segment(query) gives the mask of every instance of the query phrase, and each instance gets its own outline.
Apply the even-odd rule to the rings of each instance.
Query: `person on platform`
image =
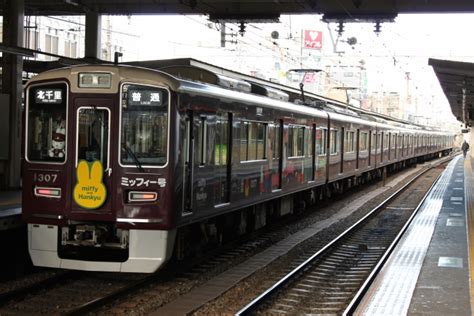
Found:
[[[465,139],[461,147],[461,150],[462,148],[464,158],[466,157],[467,151],[468,151],[470,147],[466,140]]]

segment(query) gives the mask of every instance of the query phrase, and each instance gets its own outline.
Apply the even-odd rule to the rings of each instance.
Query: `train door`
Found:
[[[232,133],[230,128],[232,125],[232,113],[221,114],[216,117],[215,131],[214,154],[214,160],[215,174],[217,178],[214,194],[214,206],[223,206],[230,202],[230,194],[231,160],[231,154],[230,150],[232,147],[231,141],[232,137]]]
[[[115,189],[114,173],[112,173],[112,162],[115,158],[110,154],[115,151],[110,139],[116,139],[115,131],[119,129],[112,127],[113,101],[106,99],[96,99],[78,98],[74,100],[73,113],[75,128],[75,135],[73,142],[75,162],[72,174],[72,184],[73,200],[71,204],[71,219],[74,213],[81,213],[83,219],[85,211],[90,219],[115,220],[115,211],[113,193]]]
[[[188,111],[184,120],[184,124],[183,159],[183,184],[182,211],[183,215],[187,215],[211,208],[214,204],[213,198],[214,190],[214,165],[213,156],[215,133],[214,134],[215,119],[215,115],[210,115],[207,113],[201,113],[194,111]]]
[[[192,111],[188,111],[185,118],[183,150],[184,154],[183,173],[183,195],[182,199],[183,203],[182,210],[183,215],[187,215],[193,213],[194,191],[193,184],[195,159],[194,154],[196,145],[194,140],[198,139],[201,140],[201,135],[195,135],[196,131],[202,130],[200,123],[205,124],[205,120],[198,119],[195,127],[194,115]]]
[[[230,126],[232,126],[231,115],[201,115],[188,111],[185,122],[184,140],[183,144],[184,148],[183,195],[182,199],[183,203],[182,210],[183,215],[187,215],[201,209],[205,209],[214,205],[220,205],[229,202],[230,184],[230,152],[228,155],[228,150],[230,148]]]

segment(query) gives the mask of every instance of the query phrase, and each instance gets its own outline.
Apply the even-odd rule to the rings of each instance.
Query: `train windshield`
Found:
[[[32,161],[52,163],[64,163],[66,159],[66,117],[67,95],[67,87],[65,83],[55,83],[57,84],[40,85],[30,87],[28,91],[27,118],[27,140],[26,155],[28,160]]]
[[[122,165],[131,165],[141,169],[141,166],[158,166],[165,165],[167,161],[168,123],[168,105],[169,99],[167,90],[160,88],[148,86],[126,84],[122,86],[121,140],[121,148],[120,161]]]

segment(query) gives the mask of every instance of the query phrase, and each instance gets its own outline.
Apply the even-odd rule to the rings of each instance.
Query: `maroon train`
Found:
[[[364,112],[347,109],[340,103],[308,94],[304,105],[297,90],[260,80],[241,80],[193,66],[170,67],[160,70],[120,65],[86,65],[48,71],[30,79],[26,88],[25,158],[23,168],[23,216],[28,225],[29,250],[34,265],[69,269],[132,272],[154,272],[173,256],[179,257],[191,253],[200,245],[262,227],[273,218],[292,213],[301,201],[313,202],[321,196],[366,180],[382,172],[383,168],[394,168],[451,151],[453,135]]]

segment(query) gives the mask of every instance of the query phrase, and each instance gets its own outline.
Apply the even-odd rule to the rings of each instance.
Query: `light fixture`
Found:
[[[61,198],[61,188],[41,187],[36,187],[35,186],[34,191],[35,196],[51,198]]]

